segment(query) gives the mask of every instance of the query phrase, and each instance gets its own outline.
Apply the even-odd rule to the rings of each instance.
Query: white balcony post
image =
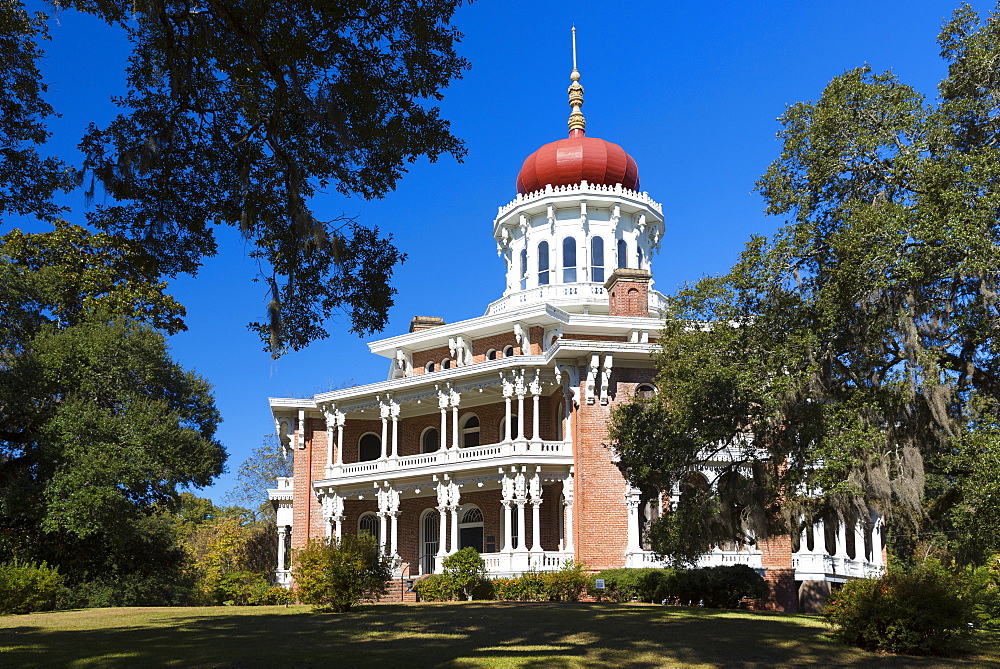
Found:
[[[515,483],[513,478],[509,474],[501,468],[502,480],[501,479],[502,491],[503,522],[504,528],[502,552],[510,552],[513,550],[512,541],[512,523],[513,519],[512,510],[512,502],[515,492]]]
[[[444,480],[439,480],[436,486],[437,502],[437,509],[439,513],[439,532],[438,549],[436,555],[436,568],[439,572],[441,568],[441,560],[448,554],[447,547],[447,511],[449,506],[450,490],[448,483]]]
[[[335,414],[337,429],[337,441],[336,464],[339,466],[343,464],[343,444],[344,428],[346,420],[346,414],[341,411],[337,411]]]
[[[379,549],[382,554],[386,553],[387,547],[388,533],[387,512],[381,511],[377,514],[379,519]]]
[[[574,508],[574,483],[573,468],[570,466],[570,470],[564,480],[563,489],[564,504],[565,508],[564,531],[564,549],[571,552],[575,551],[574,540],[574,520],[573,516]]]
[[[635,553],[641,551],[639,532],[639,521],[640,491],[631,486],[626,494],[628,531],[627,536],[628,542],[627,553]]]
[[[388,420],[390,412],[389,403],[384,399],[380,399],[380,405],[381,431],[381,450],[380,459],[383,460],[387,459]]]
[[[451,544],[449,554],[457,552],[459,547],[459,521],[460,499],[460,488],[458,484],[451,480],[449,486],[449,490],[451,517]]]
[[[287,544],[287,526],[279,527],[278,536],[277,572],[285,571]]]
[[[400,492],[394,488],[387,489],[388,507],[388,514],[390,522],[390,530],[389,553],[390,555],[398,557],[398,519],[400,515]]]
[[[513,550],[511,545],[512,539],[512,514],[511,501],[507,500],[503,500],[501,503],[503,510],[503,526],[504,524],[503,543],[501,548],[501,552],[509,552]]]
[[[525,517],[525,505],[527,501],[522,498],[514,500],[517,506],[518,524],[518,531],[517,544],[514,549],[516,551],[521,551],[525,550],[526,542],[524,537],[526,528]]]
[[[398,458],[398,426],[400,410],[400,404],[396,401],[392,401],[390,404],[390,414],[392,422],[392,445],[391,456],[394,460]]]
[[[535,369],[534,377],[529,387],[533,400],[532,427],[532,442],[538,442],[540,439],[540,430],[539,425],[540,423],[539,412],[541,389],[541,385],[539,377],[539,369]]]
[[[881,567],[883,565],[882,554],[882,541],[881,537],[882,527],[882,519],[878,517],[873,524],[872,533],[872,563],[877,566]]]
[[[460,394],[453,390],[450,393],[450,404],[452,411],[452,449],[459,449],[459,425],[458,416],[460,401]]]
[[[327,452],[326,464],[327,468],[331,467],[334,463],[334,448],[333,439],[336,422],[336,407],[333,405],[329,406],[324,406],[323,410],[327,431],[326,429]]]
[[[846,541],[846,523],[842,520],[837,521],[836,544],[836,557],[846,560],[847,558]]]
[[[539,466],[531,479],[529,490],[531,498],[532,510],[532,539],[531,552],[541,552],[540,539],[540,506],[542,502],[542,483],[540,475]]]
[[[449,402],[449,398],[447,394],[439,390],[439,405],[441,422],[439,435],[440,445],[439,451],[445,451],[447,448],[447,410]]]
[[[517,395],[518,403],[518,427],[516,440],[520,441],[524,441],[524,399],[526,389],[524,383],[524,370],[522,369],[518,375],[515,382],[515,391]]]

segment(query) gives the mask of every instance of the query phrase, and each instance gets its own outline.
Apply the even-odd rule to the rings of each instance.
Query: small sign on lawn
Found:
[[[603,579],[595,579],[595,589],[601,590],[605,589],[605,580]]]

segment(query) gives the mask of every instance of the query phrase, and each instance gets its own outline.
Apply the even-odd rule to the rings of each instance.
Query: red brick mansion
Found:
[[[385,357],[391,368],[388,380],[298,399],[272,398],[270,404],[282,440],[294,453],[294,474],[268,493],[278,509],[279,540],[278,582],[289,583],[289,548],[302,548],[310,539],[365,532],[374,534],[387,553],[397,556],[402,578],[440,572],[444,556],[469,545],[481,553],[491,575],[556,570],[569,558],[596,569],[661,565],[649,548],[644,533],[649,521],[668,509],[676,490],[646,498],[622,477],[606,430],[612,408],[639,395],[655,393],[653,361],[662,297],[653,287],[651,262],[665,230],[662,207],[640,188],[637,164],[619,145],[585,135],[582,87],[574,67],[570,95],[569,137],[544,145],[526,159],[516,180],[517,198],[499,208],[492,231],[506,270],[506,290],[481,316],[449,324],[432,317],[415,317],[407,333],[369,343],[372,353]],[[832,583],[882,570],[883,558],[881,526],[871,532],[847,527],[817,527],[793,543],[790,537],[753,546],[716,548],[701,557],[700,566],[744,563],[762,571],[772,586],[774,607],[795,610],[799,598],[826,591]],[[715,476],[708,466],[700,474],[710,486]]]

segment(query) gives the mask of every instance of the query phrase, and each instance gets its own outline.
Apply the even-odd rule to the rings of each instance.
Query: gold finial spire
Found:
[[[580,78],[580,74],[577,68],[576,39],[576,31],[575,26],[572,29],[572,40],[573,68],[570,78],[572,82],[568,89],[569,97],[569,103],[572,109],[568,123],[570,133],[570,137],[584,136],[586,123],[581,108],[583,104],[583,97],[584,89],[579,82]]]

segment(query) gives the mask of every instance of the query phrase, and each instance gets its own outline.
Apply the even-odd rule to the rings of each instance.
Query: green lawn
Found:
[[[347,615],[315,614],[307,607],[248,607],[96,609],[0,617],[0,667],[55,666],[90,667],[115,666],[254,667],[305,666],[345,667],[609,666],[655,667],[664,666],[780,666],[999,667],[1000,633],[984,632],[974,638],[965,656],[947,659],[877,656],[846,648],[831,638],[818,617],[639,605],[568,604],[465,603],[367,606]]]

